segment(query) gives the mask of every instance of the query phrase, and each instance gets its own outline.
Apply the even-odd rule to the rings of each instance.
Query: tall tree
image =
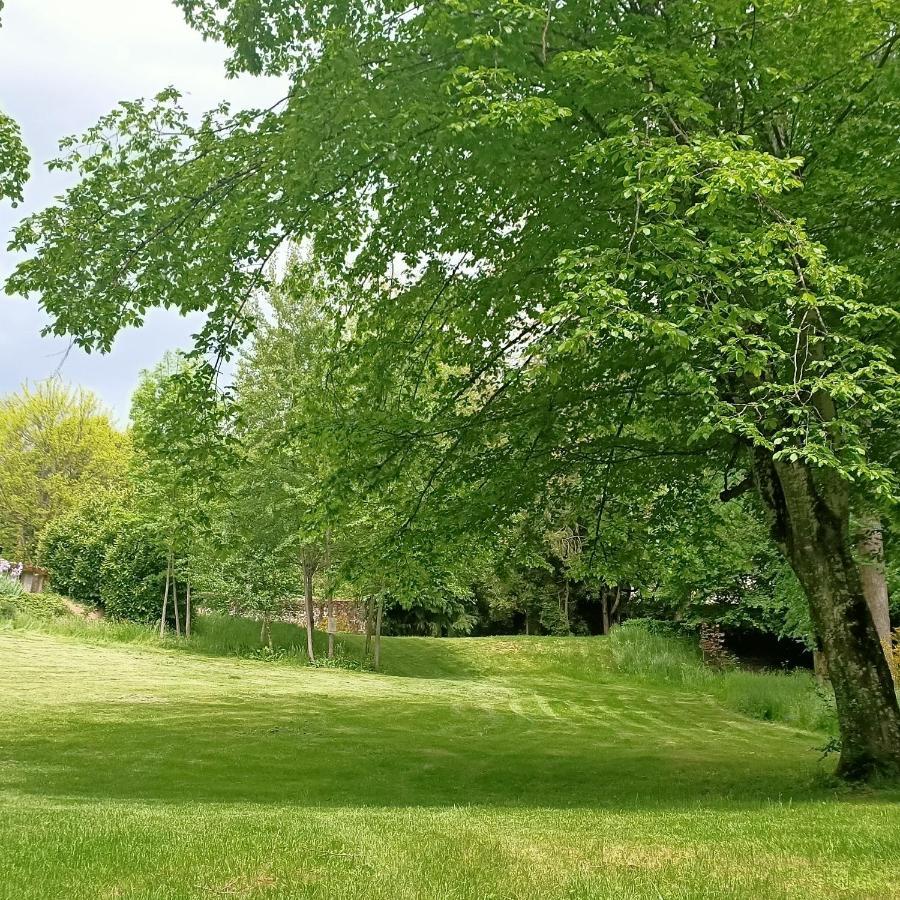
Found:
[[[0,399],[0,544],[6,553],[27,562],[33,560],[42,530],[56,517],[72,509],[81,499],[98,492],[122,487],[126,483],[129,460],[129,440],[115,426],[95,396],[82,389],[70,389],[53,379]]]
[[[172,90],[147,103],[125,103],[81,138],[67,141],[59,165],[82,176],[60,203],[22,223],[12,245],[32,253],[9,280],[8,290],[38,292],[57,329],[86,346],[107,349],[121,324],[138,322],[153,304],[211,311],[198,346],[226,353],[252,324],[245,307],[282,242],[314,234],[317,252],[368,290],[355,296],[349,321],[368,376],[358,379],[361,409],[373,410],[370,448],[380,479],[411,464],[426,474],[407,518],[460,495],[454,484],[479,484],[485,510],[495,519],[530,501],[547,479],[576,468],[603,518],[623,472],[639,460],[645,493],[692,491],[710,469],[742,469],[770,518],[772,535],[803,587],[828,661],[841,725],[841,774],[857,779],[900,770],[900,709],[864,594],[850,527],[850,484],[864,483],[887,504],[897,500],[896,464],[870,452],[872,423],[894,418],[898,407],[895,207],[900,167],[897,46],[900,34],[890,3],[703,0],[627,0],[429,4],[309,0],[177,0],[192,25],[234,49],[230,69],[290,75],[292,91],[271,109],[232,114],[222,107],[192,126]],[[445,402],[420,404],[422,383]]]
[[[167,549],[168,566],[160,622],[161,631],[165,627],[168,605],[171,599],[177,633],[181,631],[181,613],[178,596],[179,584],[184,608],[185,633],[189,637],[191,616],[189,587],[199,560],[211,519],[211,508],[220,490],[224,472],[229,463],[228,425],[230,412],[227,400],[217,392],[210,367],[199,361],[168,353],[164,360],[151,371],[144,372],[132,398],[131,413],[131,434],[135,451],[131,473],[135,488],[135,504],[144,522],[154,529]]]

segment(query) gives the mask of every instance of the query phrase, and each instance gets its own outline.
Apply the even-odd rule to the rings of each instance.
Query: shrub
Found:
[[[60,616],[67,615],[69,611],[62,596],[53,592],[39,593],[30,593],[24,592],[16,602],[17,612],[38,619],[48,619]]]
[[[49,619],[64,615],[68,612],[63,598],[53,593],[31,593],[24,591],[20,585],[16,584],[19,590],[5,593],[6,585],[0,585],[0,618],[10,619],[22,616],[32,619]],[[0,582],[7,580],[0,576]]]
[[[165,581],[166,555],[154,531],[150,526],[131,519],[126,521],[106,550],[100,570],[100,598],[108,616],[147,623],[159,617]]]
[[[124,524],[126,513],[119,497],[111,494],[102,494],[87,500],[73,510],[50,523],[44,531],[39,548],[39,556],[42,564],[49,570],[52,583],[56,590],[82,603],[96,606],[102,604],[101,569],[106,553]]]

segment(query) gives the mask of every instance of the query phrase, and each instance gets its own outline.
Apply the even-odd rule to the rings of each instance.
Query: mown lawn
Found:
[[[742,717],[702,693],[652,683],[604,667],[605,639],[385,640],[386,675],[210,656],[135,644],[86,643],[73,636],[0,629],[0,898],[36,898],[441,898],[881,898],[900,897],[900,792],[834,789],[820,756],[826,735]]]

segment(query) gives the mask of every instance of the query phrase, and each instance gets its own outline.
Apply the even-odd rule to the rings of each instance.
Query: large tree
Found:
[[[20,392],[0,399],[0,543],[6,555],[32,562],[42,529],[53,519],[70,510],[81,500],[99,491],[123,486],[127,478],[129,445],[127,436],[118,431],[95,396],[84,390],[74,390],[53,380],[22,388]]]
[[[347,319],[360,362],[360,408],[372,411],[369,451],[382,479],[412,463],[429,473],[410,504],[409,519],[460,494],[453,484],[479,484],[478,520],[507,515],[542,491],[549,480],[567,477],[596,509],[595,537],[621,488],[654,496],[689,494],[715,470],[750,486],[769,515],[775,540],[803,586],[832,677],[841,725],[841,774],[856,778],[900,771],[900,711],[863,591],[850,528],[851,484],[885,505],[897,500],[896,456],[871,449],[898,411],[895,212],[900,155],[896,9],[890,2],[679,0],[500,0],[411,5],[391,0],[178,0],[192,26],[232,47],[231,70],[290,75],[290,94],[269,109],[233,114],[222,107],[192,126],[171,89],[147,103],[124,103],[84,136],[66,141],[60,165],[82,176],[59,203],[22,223],[12,245],[30,252],[6,288],[39,294],[55,325],[86,347],[108,348],[120,326],[138,322],[153,304],[211,312],[198,347],[225,354],[248,330],[247,303],[283,242],[312,234],[320,256],[365,286]]]

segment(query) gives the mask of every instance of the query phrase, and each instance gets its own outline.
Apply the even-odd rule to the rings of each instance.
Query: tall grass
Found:
[[[640,623],[627,623],[613,630],[607,640],[610,664],[615,671],[632,675],[647,681],[657,682],[711,695],[726,707],[749,717],[786,724],[803,730],[835,732],[837,727],[833,695],[829,690],[819,686],[810,672],[751,671],[732,668],[717,671],[704,664],[698,649],[687,638],[653,633]]]

